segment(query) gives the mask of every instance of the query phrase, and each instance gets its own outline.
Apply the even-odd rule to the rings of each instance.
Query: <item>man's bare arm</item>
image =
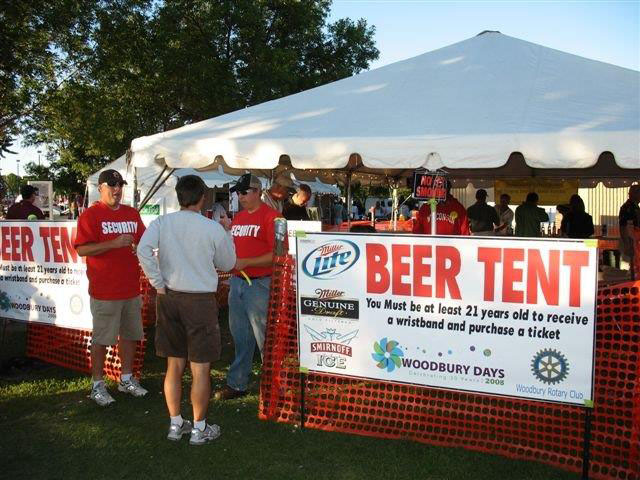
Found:
[[[235,268],[237,270],[242,270],[247,267],[259,267],[270,266],[273,261],[273,252],[270,252],[257,257],[243,258],[237,258]]]
[[[97,243],[89,243],[81,245],[76,248],[77,253],[81,256],[92,256],[99,255],[113,249],[131,246],[134,241],[134,237],[129,234],[123,234],[114,239]]]

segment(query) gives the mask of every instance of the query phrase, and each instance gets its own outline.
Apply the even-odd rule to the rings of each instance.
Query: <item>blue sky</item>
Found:
[[[334,0],[330,21],[346,17],[354,19],[365,18],[369,24],[376,27],[375,41],[381,57],[370,66],[375,68],[455,43],[476,35],[485,30],[497,30],[504,34],[570,53],[640,71],[640,1],[545,1],[529,2],[511,1],[493,2],[469,1],[465,2]],[[30,161],[37,161],[39,148],[19,148],[19,154],[0,159],[0,165],[3,174],[16,173],[16,158],[20,158],[20,172],[24,171],[24,165]]]
[[[485,30],[497,30],[507,35],[570,53],[640,71],[640,1],[578,2],[567,1],[561,2],[542,1],[534,2],[503,1],[499,2],[468,1],[464,2],[335,0],[332,9],[332,20],[344,17],[365,18],[370,25],[376,25],[376,44],[380,52],[380,59],[373,64],[373,68],[407,58],[470,38]]]

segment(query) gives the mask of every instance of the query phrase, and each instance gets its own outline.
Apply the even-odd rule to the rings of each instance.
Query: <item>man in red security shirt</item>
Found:
[[[244,174],[230,190],[238,193],[240,205],[244,208],[234,217],[231,227],[237,258],[235,268],[237,273],[230,279],[229,306],[229,324],[235,347],[235,357],[227,376],[227,385],[214,396],[219,400],[227,400],[247,395],[248,380],[256,344],[262,353],[265,336],[268,303],[270,290],[275,232],[274,220],[282,215],[261,201],[261,184],[258,178],[251,174]],[[248,278],[243,276],[242,271]]]
[[[436,234],[441,235],[470,235],[469,223],[466,210],[462,204],[450,194],[451,184],[447,179],[447,196],[445,202],[439,203],[436,210]],[[420,208],[413,226],[413,233],[431,234],[431,206],[427,203]]]
[[[38,189],[31,185],[23,185],[21,188],[21,192],[22,200],[19,202],[14,204],[8,209],[6,219],[22,219],[27,220],[36,219],[43,220],[45,217],[41,209],[34,205],[34,203],[37,199],[39,194]]]
[[[120,204],[125,182],[116,170],[104,170],[99,177],[100,200],[86,210],[78,219],[77,235],[74,245],[79,255],[86,256],[91,311],[93,319],[93,328],[91,354],[93,387],[89,397],[102,407],[115,402],[104,385],[103,374],[107,346],[115,344],[119,336],[118,349],[121,360],[121,379],[117,390],[137,396],[144,396],[147,392],[132,376],[133,360],[137,342],[143,338],[138,264],[134,249],[145,229],[137,209]]]

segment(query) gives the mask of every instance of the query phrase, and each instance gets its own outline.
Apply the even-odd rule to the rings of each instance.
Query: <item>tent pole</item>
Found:
[[[351,205],[352,201],[351,194],[351,187],[352,171],[348,171],[346,176],[347,198],[347,206],[346,204],[347,212],[347,218],[348,232],[351,228],[351,212],[352,210]]]
[[[85,204],[88,206],[89,199],[88,201],[89,189],[88,190],[89,185],[89,182],[87,181],[86,185],[85,183],[84,196],[82,200],[82,205],[78,205],[78,208],[85,208]],[[78,216],[80,212],[78,209]]]
[[[138,205],[138,196],[137,191],[138,193],[137,182],[137,167],[133,167],[133,175],[134,173],[133,180],[133,207],[137,209]]]
[[[140,203],[139,208],[138,206],[138,211],[141,211],[142,209],[153,196],[164,184],[173,173],[177,169],[172,168],[162,180],[158,183],[162,175],[168,167],[167,168],[166,164],[163,170],[156,179],[150,190],[147,193],[144,198]]]
[[[398,208],[398,190],[397,185],[395,182],[392,189],[392,212],[391,221],[393,231],[397,230]]]
[[[164,173],[167,169],[168,168],[166,164],[165,165],[163,169],[156,178],[153,183],[149,190],[141,202],[141,204],[140,208],[141,208],[147,203],[149,194],[154,188]]]

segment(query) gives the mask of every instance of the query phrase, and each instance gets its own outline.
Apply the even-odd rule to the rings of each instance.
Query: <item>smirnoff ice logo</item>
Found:
[[[307,325],[304,326],[309,335],[314,341],[310,343],[311,352],[318,354],[326,353],[342,355],[347,357],[351,357],[353,353],[349,344],[353,339],[357,337],[358,330],[352,330],[345,333],[337,331],[335,328],[327,328],[323,331],[318,331]],[[328,356],[322,355],[323,359]]]

